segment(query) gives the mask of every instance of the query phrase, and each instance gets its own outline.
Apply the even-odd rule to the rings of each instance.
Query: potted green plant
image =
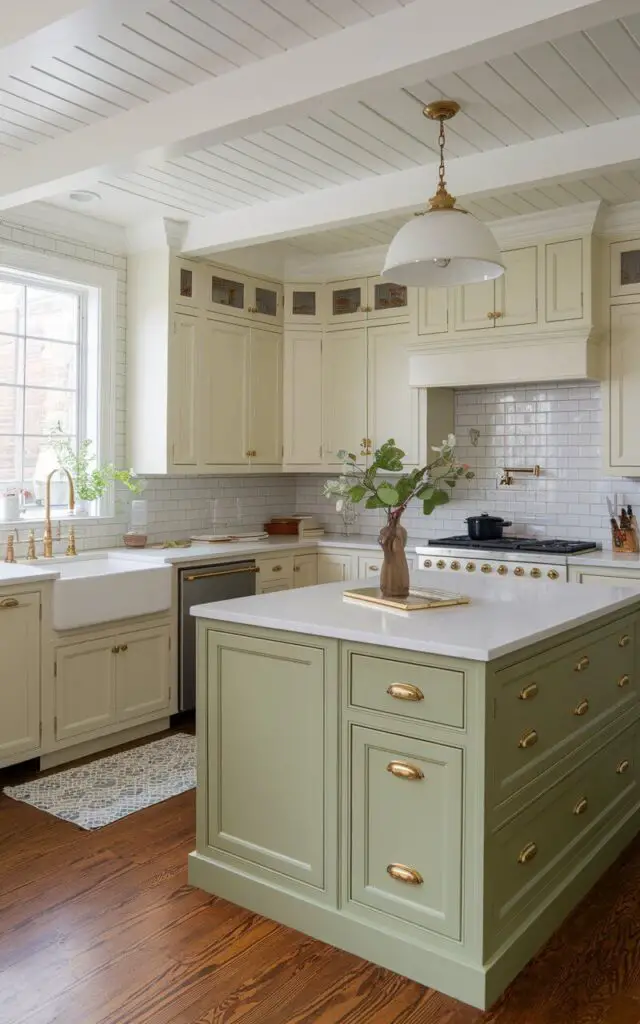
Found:
[[[135,474],[133,470],[118,470],[111,462],[101,467],[97,465],[97,458],[91,451],[93,443],[90,439],[83,440],[76,451],[58,426],[50,435],[50,442],[60,467],[66,469],[73,477],[78,510],[88,513],[90,504],[103,496],[112,482],[119,482],[134,494],[140,494],[143,489],[143,483]]]
[[[378,535],[384,558],[380,581],[380,589],[383,596],[389,598],[405,598],[409,592],[409,572],[405,552],[407,532],[401,522],[401,518],[409,503],[416,499],[421,500],[423,513],[429,516],[437,506],[449,503],[451,490],[460,478],[472,479],[475,473],[456,459],[456,437],[451,433],[441,446],[432,446],[437,456],[431,463],[407,473],[402,473],[405,453],[395,443],[394,439],[388,439],[375,451],[373,462],[366,469],[357,465],[355,454],[342,450],[337,453],[345,468],[339,478],[328,480],[324,486],[324,497],[335,499],[338,512],[346,500],[356,504],[365,500],[365,508],[386,510],[386,522]],[[388,474],[394,474],[393,479],[388,479]]]

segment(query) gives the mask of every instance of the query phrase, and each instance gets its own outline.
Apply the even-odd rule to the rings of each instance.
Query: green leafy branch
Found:
[[[92,501],[104,496],[111,482],[120,482],[134,494],[140,494],[143,489],[143,482],[135,476],[133,470],[118,470],[111,462],[103,466],[91,465],[97,462],[97,458],[91,451],[93,442],[89,439],[82,440],[76,451],[62,431],[60,424],[50,432],[50,443],[60,467],[67,470],[73,478],[77,497],[83,500]]]

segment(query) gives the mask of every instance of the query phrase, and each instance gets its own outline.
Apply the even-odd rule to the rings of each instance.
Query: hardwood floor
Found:
[[[478,1024],[640,1024],[640,837],[491,1011],[483,1013],[188,886],[185,856],[194,846],[194,792],[190,792],[130,816],[96,832],[88,832],[0,795],[0,1024]]]

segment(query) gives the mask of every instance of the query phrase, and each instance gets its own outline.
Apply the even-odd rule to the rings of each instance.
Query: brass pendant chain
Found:
[[[430,210],[447,209],[452,209],[455,204],[455,198],[449,194],[446,187],[445,174],[445,166],[444,155],[445,141],[444,116],[438,117],[440,127],[438,140],[440,151],[440,159],[438,175],[438,186],[435,194],[429,201]]]

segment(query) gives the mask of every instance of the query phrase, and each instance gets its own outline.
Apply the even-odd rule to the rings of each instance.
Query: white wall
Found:
[[[601,467],[602,407],[600,385],[591,384],[530,386],[494,389],[464,389],[456,392],[456,428],[460,458],[476,472],[476,479],[455,488],[456,499],[429,517],[423,517],[418,503],[406,512],[405,523],[411,539],[451,535],[466,531],[465,516],[486,510],[513,520],[519,533],[587,539],[610,545],[609,521],[605,499],[608,495],[640,507],[640,480],[605,477]],[[308,476],[298,478],[297,511],[317,513],[327,528],[342,529],[342,521],[322,494],[322,481]],[[511,488],[497,485],[503,465],[530,466],[541,465],[540,479],[517,475]],[[379,511],[362,511],[356,529],[360,532],[375,535],[382,523]],[[476,448],[470,442],[469,431],[473,428],[481,432]]]

